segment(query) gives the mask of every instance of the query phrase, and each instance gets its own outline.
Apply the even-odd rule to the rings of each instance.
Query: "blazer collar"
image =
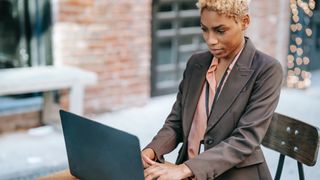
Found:
[[[207,71],[211,63],[213,56],[208,50],[207,52],[203,53],[198,56],[196,56],[196,61],[192,70],[190,78],[186,80],[188,85],[187,84],[186,93],[186,103],[185,101],[186,106],[184,107],[183,116],[184,117],[183,130],[184,132],[186,137],[188,136],[196,109],[201,92],[204,84]]]
[[[235,66],[232,70],[225,84],[217,101],[216,102],[208,119],[208,124],[206,132],[210,131],[221,118],[227,111],[240,93],[240,92],[244,90],[246,84],[251,77],[254,71],[251,67],[252,63],[256,50],[250,39],[246,37],[246,42],[245,46],[238,59]]]
[[[213,60],[213,55],[209,52],[211,51],[208,51],[206,52],[199,57],[199,58],[195,64],[195,66],[201,70],[202,71],[208,72],[207,71],[208,69],[211,64],[212,58]]]
[[[246,42],[245,46],[242,51],[225,84],[217,102],[209,118],[208,123],[207,132],[216,124],[231,105],[232,103],[251,76],[253,71],[250,69],[254,55],[256,50],[250,39],[246,37]],[[196,62],[192,71],[187,88],[186,104],[183,117],[184,117],[183,129],[187,138],[191,127],[192,122],[196,109],[203,85],[205,81],[206,73],[214,56],[208,51],[198,56]]]
[[[252,64],[252,61],[256,51],[256,49],[251,41],[248,37],[245,37],[245,42],[246,40],[245,46],[242,51],[236,64],[236,66],[238,66],[240,68],[250,69]]]

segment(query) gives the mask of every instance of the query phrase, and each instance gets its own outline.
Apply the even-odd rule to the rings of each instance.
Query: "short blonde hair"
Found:
[[[205,9],[211,10],[216,12],[219,14],[224,14],[230,17],[236,18],[237,19],[249,13],[249,4],[250,0],[198,0],[197,6],[200,10],[201,12]]]

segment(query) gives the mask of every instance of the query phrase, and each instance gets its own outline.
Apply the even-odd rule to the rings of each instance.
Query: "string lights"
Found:
[[[309,56],[307,58],[308,50],[311,48],[306,48],[307,44],[305,43],[306,39],[311,37],[313,32],[309,27],[311,17],[313,16],[313,11],[316,4],[315,0],[290,0],[290,6],[292,17],[290,28],[291,34],[290,39],[289,52],[287,56],[287,66],[288,70],[287,75],[287,86],[292,88],[305,89],[311,85],[311,73],[307,71],[307,67],[310,62]]]

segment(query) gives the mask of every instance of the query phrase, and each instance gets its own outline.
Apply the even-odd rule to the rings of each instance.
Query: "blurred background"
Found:
[[[206,50],[199,25],[199,10],[195,7],[196,0],[136,0],[132,1],[122,0],[0,0],[0,179],[31,179],[67,168],[67,161],[62,133],[60,127],[58,113],[59,108],[72,110],[76,108],[77,113],[138,135],[142,147],[147,143],[161,126],[173,103],[175,94],[188,58],[195,52]],[[278,59],[282,65],[285,73],[281,99],[277,110],[296,117],[318,127],[320,126],[318,110],[320,106],[320,13],[319,5],[313,0],[250,0],[251,25],[247,33],[258,49]],[[286,175],[296,177],[294,164]],[[271,154],[269,161],[276,165],[277,157]],[[318,177],[320,172],[314,172],[309,179]],[[71,83],[66,83],[67,78]]]

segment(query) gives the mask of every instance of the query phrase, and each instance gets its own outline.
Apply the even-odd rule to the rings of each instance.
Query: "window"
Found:
[[[207,47],[203,40],[200,25],[200,20],[199,11],[196,6],[196,0],[159,0],[153,2],[152,36],[152,49],[151,80],[151,95],[154,96],[177,92],[178,85],[182,78],[183,71],[185,68],[187,61],[194,52],[201,50],[207,49]]]
[[[0,1],[0,40],[1,38],[0,45],[0,68],[10,68],[17,67],[26,66],[28,57],[25,53],[25,57],[21,55],[26,52],[25,35],[24,27],[21,27],[21,22],[23,22],[23,8],[21,9],[22,4],[16,1],[2,0],[4,1]],[[21,53],[19,52],[21,49]]]
[[[50,0],[1,0],[0,5],[0,68],[8,68],[23,67],[43,65],[48,65],[52,64],[51,41],[51,19]]]
[[[0,0],[0,69],[37,66],[48,65],[52,65],[51,36],[51,11],[50,0]],[[24,94],[7,96],[0,96],[0,114],[4,114],[12,112],[25,111],[37,109],[41,108],[42,98],[42,93],[32,93],[28,94]]]

